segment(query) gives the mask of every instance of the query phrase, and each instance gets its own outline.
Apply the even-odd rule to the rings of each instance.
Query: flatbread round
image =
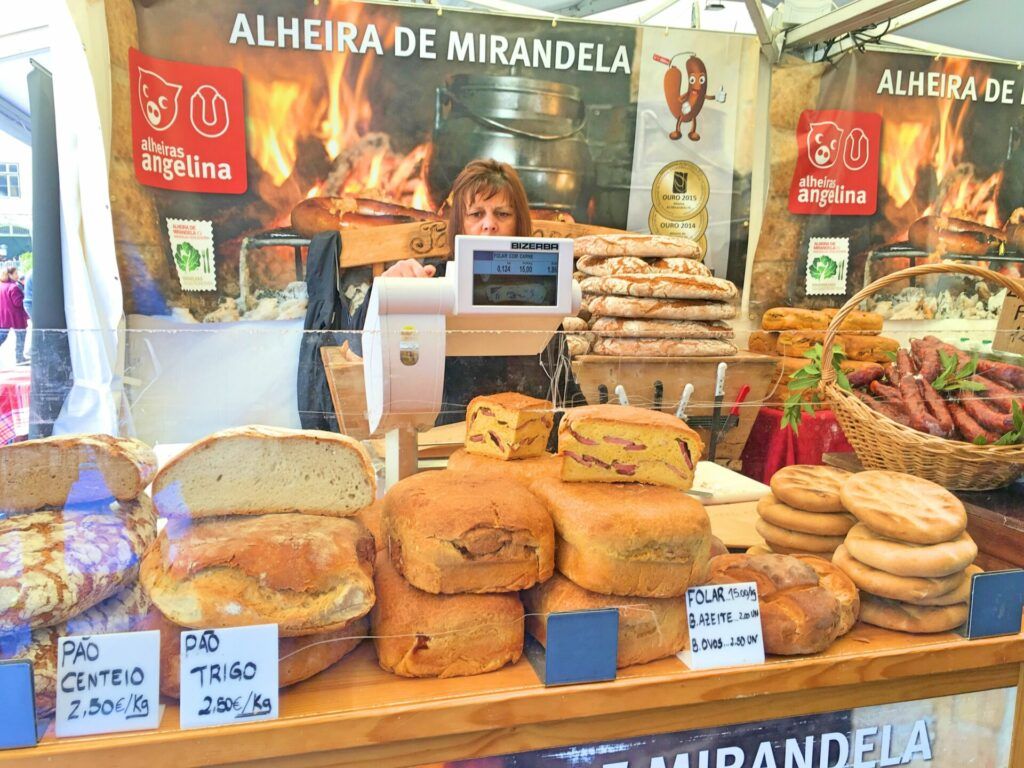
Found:
[[[896,600],[916,601],[935,598],[955,590],[964,578],[962,573],[939,578],[927,578],[896,576],[863,564],[852,557],[844,546],[839,546],[833,557],[833,563],[845,571],[859,588],[872,594]]]
[[[926,598],[903,601],[914,605],[929,606],[947,606],[959,603],[968,603],[970,598],[972,579],[973,575],[984,572],[982,568],[975,565],[969,565],[963,573],[963,578],[959,585],[949,593],[932,598]]]
[[[624,233],[622,234],[602,234],[583,236],[574,240],[574,251],[577,256],[646,256],[696,258],[700,258],[700,247],[698,243],[684,237]]]
[[[863,622],[895,631],[926,634],[950,631],[962,625],[968,618],[968,607],[966,603],[937,607],[916,606],[899,601],[886,599],[869,594],[862,594],[860,618]]]
[[[846,538],[845,545],[851,556],[863,563],[895,575],[925,577],[940,577],[961,572],[974,561],[978,551],[977,545],[966,531],[952,541],[929,545],[912,544],[884,537],[876,533],[862,523],[858,523],[849,532]]]
[[[836,513],[845,511],[840,498],[840,486],[853,475],[845,470],[827,466],[805,465],[791,465],[781,469],[772,476],[770,484],[773,493],[778,500],[797,509],[809,512]]]
[[[824,514],[800,510],[781,502],[771,494],[758,500],[757,511],[762,518],[775,525],[790,530],[824,536],[844,536],[857,522],[853,516],[845,513],[837,514]]]
[[[785,548],[785,553],[793,552],[806,553],[830,553],[843,544],[843,536],[822,536],[785,529],[775,525],[761,518],[755,522],[755,529],[770,545],[775,552],[784,553],[780,547]]]
[[[721,302],[675,299],[642,298],[585,294],[584,302],[592,315],[631,318],[646,318],[692,320],[721,320],[733,318],[737,313],[736,307],[730,303]]]
[[[585,292],[599,294],[651,298],[728,301],[737,297],[737,287],[731,282],[717,278],[697,275],[663,274],[650,274],[634,273],[600,277],[588,277],[581,282],[581,289]]]
[[[637,338],[709,339],[732,339],[735,333],[726,323],[718,321],[653,320],[606,317],[597,317],[592,321],[590,330],[598,336]]]
[[[593,344],[593,353],[596,355],[650,357],[691,357],[714,356],[729,356],[737,354],[737,348],[728,342],[713,339],[621,338],[598,337]]]
[[[873,531],[889,538],[917,544],[935,544],[956,539],[966,528],[967,518],[964,506],[954,495],[936,483],[907,474],[883,470],[871,470],[858,473],[844,483],[841,492],[843,506]]]
[[[622,274],[663,273],[708,276],[712,275],[711,270],[701,262],[691,258],[666,258],[651,260],[636,256],[581,256],[577,262],[577,269],[589,276],[608,276]]]

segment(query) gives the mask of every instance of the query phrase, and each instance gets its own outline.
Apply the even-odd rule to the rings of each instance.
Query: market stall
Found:
[[[851,54],[879,19],[920,18],[925,4],[864,1],[775,36],[757,3],[751,5],[757,36],[354,2],[262,2],[238,8],[189,0],[105,0],[103,25],[80,24],[92,66],[103,51],[96,105],[110,104],[109,204],[82,206],[89,233],[113,234],[117,269],[94,271],[95,318],[126,311],[128,328],[78,329],[75,386],[103,409],[72,396],[64,416],[92,428],[0,448],[0,764],[450,766],[454,768],[828,768],[906,765],[1024,767],[1024,566],[1019,479],[1024,472],[1024,372],[1019,345],[1024,206],[1019,129],[1022,81],[1010,64],[867,49]],[[99,240],[85,238],[73,261],[87,269]],[[818,45],[804,62],[780,54]]]

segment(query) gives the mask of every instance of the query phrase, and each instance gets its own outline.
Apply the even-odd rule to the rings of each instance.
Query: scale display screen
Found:
[[[473,304],[477,306],[555,306],[557,302],[558,268],[559,259],[558,252],[475,250],[473,254]]]

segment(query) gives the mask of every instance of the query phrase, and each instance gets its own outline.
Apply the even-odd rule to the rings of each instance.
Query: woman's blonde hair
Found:
[[[15,275],[17,271],[17,267],[7,267],[0,270],[0,283],[15,282]]]
[[[467,164],[453,183],[450,195],[451,204],[449,214],[448,230],[450,246],[454,248],[454,235],[464,234],[464,221],[468,206],[477,198],[489,199],[500,192],[505,192],[514,211],[516,223],[516,236],[529,237],[532,233],[532,224],[526,192],[516,171],[508,164],[492,159],[478,159]]]

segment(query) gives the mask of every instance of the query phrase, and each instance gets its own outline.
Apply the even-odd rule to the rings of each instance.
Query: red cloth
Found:
[[[29,318],[24,306],[24,293],[19,283],[12,281],[0,283],[0,328],[15,329],[23,329],[27,328]]]
[[[29,406],[31,382],[30,366],[20,366],[12,369],[0,371],[0,445],[4,445],[29,435]]]
[[[741,456],[742,474],[767,484],[775,472],[784,467],[795,464],[823,465],[822,455],[826,453],[849,452],[853,451],[831,410],[816,411],[813,415],[804,413],[797,435],[790,428],[780,429],[780,424],[783,413],[781,409],[764,407],[759,411]]]

